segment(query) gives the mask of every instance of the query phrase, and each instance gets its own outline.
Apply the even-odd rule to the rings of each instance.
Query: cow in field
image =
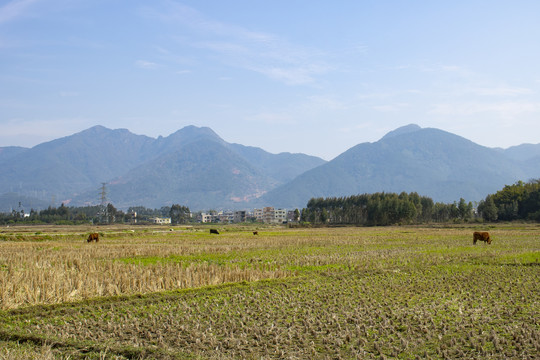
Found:
[[[253,235],[258,235],[258,231],[253,231]]]
[[[210,229],[210,234],[219,234],[218,230],[216,229]]]
[[[473,235],[473,244],[475,245],[477,241],[478,240],[486,242],[487,244],[491,244],[491,240],[490,235],[488,232],[474,232]]]
[[[90,233],[87,239],[88,244],[89,243],[93,241],[95,241],[97,243],[99,240],[99,234],[97,233]]]

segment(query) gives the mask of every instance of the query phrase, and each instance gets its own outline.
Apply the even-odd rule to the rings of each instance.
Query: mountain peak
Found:
[[[394,130],[387,133],[381,140],[405,134],[412,133],[418,131],[422,129],[419,125],[415,124],[410,124],[398,128]]]
[[[201,138],[208,138],[219,141],[223,141],[211,128],[207,127],[198,127],[193,125],[189,125],[184,127],[168,136],[168,138],[175,139],[183,139],[184,141],[189,140],[191,141],[200,139]]]
[[[109,129],[101,125],[96,125],[80,132],[79,133],[79,134],[90,135],[101,134],[108,131],[111,131],[111,129]]]

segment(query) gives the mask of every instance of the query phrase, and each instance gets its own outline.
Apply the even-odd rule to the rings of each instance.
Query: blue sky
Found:
[[[304,152],[329,160],[358,143],[378,141],[386,132],[410,123],[443,129],[489,147],[507,147],[523,143],[540,143],[540,1],[404,1],[230,0],[226,1],[118,0],[0,0],[0,146],[30,146],[81,131],[97,124],[114,129],[119,128],[154,137],[168,135],[187,125],[209,126],[227,141],[260,147],[271,152]]]

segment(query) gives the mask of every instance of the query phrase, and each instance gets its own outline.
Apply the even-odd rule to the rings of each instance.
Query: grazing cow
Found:
[[[87,242],[91,242],[93,241],[98,242],[99,240],[99,234],[97,233],[90,233],[87,239]]]
[[[253,235],[258,235],[258,231],[253,231]]]
[[[488,232],[474,232],[473,235],[473,244],[475,245],[477,241],[478,240],[486,242],[487,244],[491,244],[491,240],[490,235]]]
[[[210,234],[219,234],[218,230],[216,229],[210,229]]]

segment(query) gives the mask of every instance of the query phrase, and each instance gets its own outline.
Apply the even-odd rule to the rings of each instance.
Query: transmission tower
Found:
[[[101,197],[101,201],[100,205],[104,207],[107,205],[107,195],[106,184],[108,184],[104,182],[100,184],[102,184],[100,193]]]
[[[102,184],[100,192],[100,198],[101,198],[99,214],[100,219],[100,223],[104,223],[104,217],[108,223],[107,208],[107,195],[106,184],[108,184],[104,182],[100,183]]]

